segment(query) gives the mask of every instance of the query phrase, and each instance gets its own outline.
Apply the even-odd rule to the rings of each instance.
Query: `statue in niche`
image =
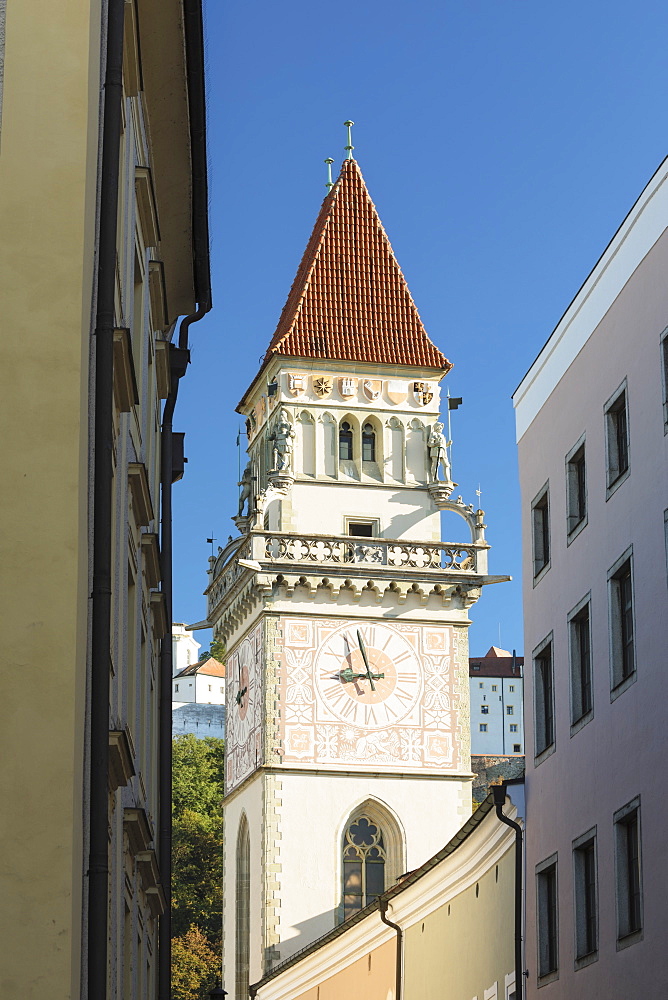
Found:
[[[274,430],[270,438],[273,443],[273,460],[272,471],[289,474],[291,469],[293,442],[295,433],[289,421],[288,416],[285,410],[281,410]]]
[[[240,482],[238,484],[241,488],[239,500],[238,517],[242,517],[245,504],[248,502],[250,514],[250,500],[252,492],[253,479],[252,472],[252,464],[249,462],[245,468]]]
[[[432,482],[438,482],[439,478],[438,473],[441,466],[443,466],[444,478],[444,482],[451,482],[451,468],[448,453],[448,448],[452,442],[446,439],[445,435],[442,433],[444,425],[439,422],[434,424],[427,441],[427,447],[429,456],[430,468],[430,477]]]

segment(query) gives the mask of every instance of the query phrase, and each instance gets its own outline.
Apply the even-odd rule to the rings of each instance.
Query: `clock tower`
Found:
[[[248,454],[236,524],[240,534],[209,563],[208,620],[228,647],[224,897],[224,983],[233,996],[246,999],[249,984],[372,901],[401,874],[420,865],[448,841],[471,813],[471,789],[467,631],[470,611],[484,585],[509,578],[488,576],[483,512],[450,497],[454,489],[446,440],[439,417],[441,380],[452,366],[428,337],[355,160],[349,157],[325,199],[261,369],[237,408],[247,418]],[[454,542],[441,540],[442,511],[454,515],[445,519]]]

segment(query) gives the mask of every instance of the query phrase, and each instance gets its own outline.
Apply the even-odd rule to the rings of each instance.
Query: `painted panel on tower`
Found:
[[[231,653],[226,664],[226,701],[228,706],[225,757],[226,793],[230,792],[246,778],[262,761],[262,707],[263,689],[262,676],[263,660],[262,637],[263,625],[259,622],[241,641]]]
[[[415,624],[283,617],[281,623],[283,638],[280,674],[281,717],[278,726],[278,754],[283,764],[336,769],[371,765],[380,771],[456,771],[461,765],[458,734],[461,728],[453,627]]]

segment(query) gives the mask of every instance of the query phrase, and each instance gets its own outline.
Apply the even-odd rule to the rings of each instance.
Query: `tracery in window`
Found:
[[[340,426],[339,433],[339,460],[344,461],[353,461],[353,432],[350,423],[343,421]]]
[[[376,436],[372,423],[365,423],[362,430],[362,458],[363,462],[376,462]]]
[[[387,857],[383,833],[379,825],[366,815],[362,814],[356,816],[345,831],[343,849],[343,916],[345,920],[371,902],[385,890],[385,868]]]

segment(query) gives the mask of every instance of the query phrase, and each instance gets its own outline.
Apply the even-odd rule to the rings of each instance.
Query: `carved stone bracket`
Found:
[[[235,524],[240,534],[248,534],[250,530],[251,524],[253,519],[251,515],[247,515],[243,516],[236,516],[231,518]]]
[[[427,489],[435,505],[439,509],[443,509],[454,489],[458,484],[452,481],[433,481],[427,484]]]
[[[271,488],[282,496],[286,496],[294,483],[295,478],[292,474],[281,471],[269,471],[267,477]]]

